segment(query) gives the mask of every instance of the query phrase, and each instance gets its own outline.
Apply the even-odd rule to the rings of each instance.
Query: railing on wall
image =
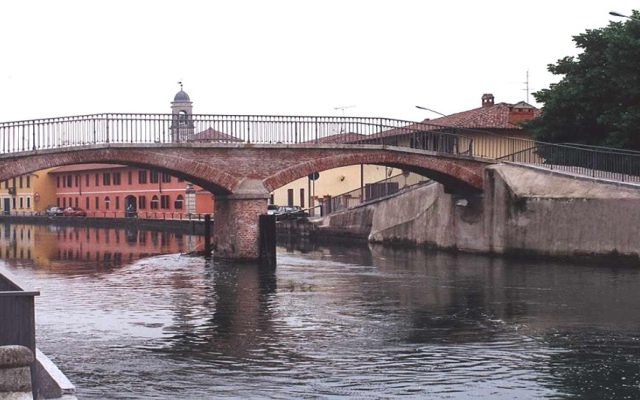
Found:
[[[322,214],[326,215],[337,212],[365,203],[399,193],[416,185],[431,182],[428,178],[415,174],[399,174],[380,181],[366,184],[361,188],[330,197],[322,200]]]
[[[533,165],[547,169],[622,182],[640,183],[640,152],[626,150],[574,144],[553,144],[529,141],[529,147],[513,153],[497,158],[500,161],[506,161],[523,164]]]

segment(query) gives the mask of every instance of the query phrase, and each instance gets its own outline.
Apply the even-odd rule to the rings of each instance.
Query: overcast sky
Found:
[[[629,15],[638,1],[539,0],[535,1],[489,0],[434,1],[430,0],[330,0],[316,1],[294,0],[182,0],[38,1],[22,0],[0,2],[0,61],[0,121],[6,121],[110,112],[167,113],[181,80],[194,105],[194,113],[207,114],[318,115],[375,116],[411,120],[439,117],[435,114],[415,108],[416,104],[447,114],[480,107],[482,93],[493,93],[497,102],[527,101],[527,71],[530,93],[548,86],[559,79],[547,72],[547,65],[565,56],[578,54],[572,36],[622,20],[608,14],[612,9]],[[539,106],[530,94],[529,103]]]

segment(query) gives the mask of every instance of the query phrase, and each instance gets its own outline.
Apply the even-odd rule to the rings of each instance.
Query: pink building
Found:
[[[210,192],[168,174],[150,170],[110,164],[83,164],[66,166],[51,170],[48,174],[54,181],[56,205],[63,208],[73,206],[85,209],[89,216],[112,217],[124,217],[128,209],[137,212],[139,217],[157,218],[162,217],[176,218],[191,214],[213,214],[213,197]]]

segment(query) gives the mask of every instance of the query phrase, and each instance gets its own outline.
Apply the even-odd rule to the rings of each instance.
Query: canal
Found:
[[[5,225],[0,232],[0,263],[23,283],[42,292],[36,300],[37,344],[77,386],[78,399],[198,399],[231,398],[294,399],[356,398],[513,399],[553,398],[634,399],[640,398],[640,269],[619,267],[614,264],[589,265],[494,258],[414,249],[395,249],[365,245],[294,245],[278,248],[276,271],[263,271],[256,265],[217,262],[187,255],[202,246],[202,237],[164,232],[51,226]]]

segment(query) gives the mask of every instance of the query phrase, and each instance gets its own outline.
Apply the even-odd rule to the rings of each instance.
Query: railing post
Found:
[[[109,114],[107,114],[105,115],[106,131],[106,143],[109,143],[110,139],[109,128]]]
[[[35,127],[32,132],[32,136],[33,142],[32,150],[36,151],[36,132]]]

